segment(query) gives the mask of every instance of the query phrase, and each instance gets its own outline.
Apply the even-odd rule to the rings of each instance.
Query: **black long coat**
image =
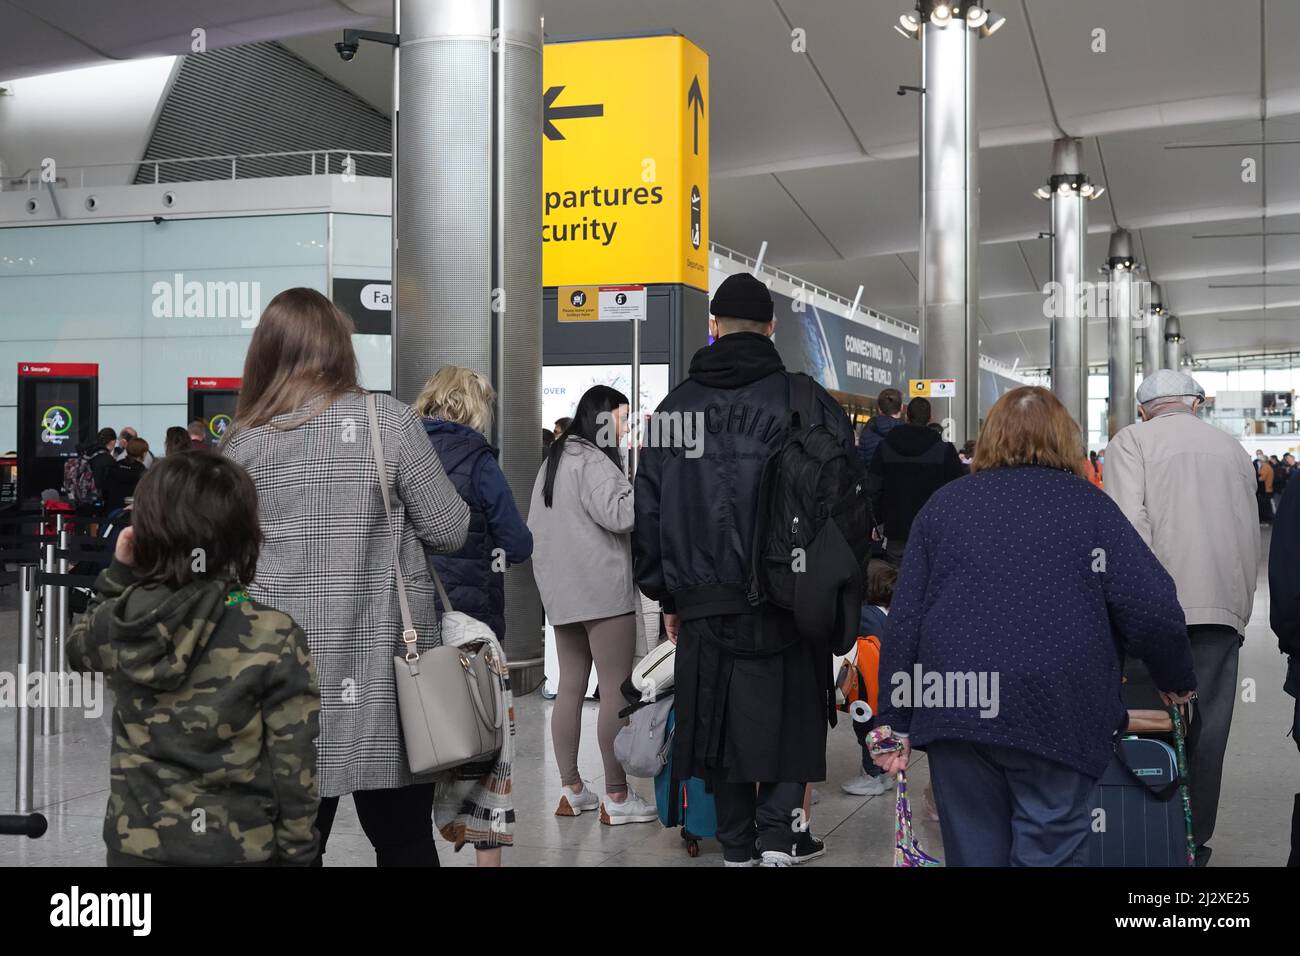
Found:
[[[745,587],[748,583],[759,485],[764,464],[782,442],[790,398],[781,360],[770,338],[740,331],[724,336],[695,354],[688,379],[672,391],[657,411],[662,415],[695,415],[704,428],[697,447],[644,447],[641,453],[635,488],[636,523],[632,542],[639,588],[671,613],[699,599],[701,589]],[[759,614],[725,613],[683,621],[676,657],[674,769],[679,776],[704,776],[706,770],[721,770],[733,782],[806,782],[823,779],[831,661],[828,651],[799,642],[789,613],[767,608]],[[814,386],[822,422],[853,452],[853,431],[847,416],[823,388]]]

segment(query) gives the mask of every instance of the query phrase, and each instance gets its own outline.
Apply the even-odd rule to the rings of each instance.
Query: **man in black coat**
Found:
[[[634,560],[638,587],[664,607],[667,636],[676,642],[674,777],[705,777],[715,797],[720,841],[726,865],[750,865],[761,857],[763,865],[787,865],[820,855],[823,846],[811,837],[801,809],[806,782],[824,780],[830,652],[799,639],[791,613],[766,605],[752,606],[747,599],[760,479],[766,461],[783,443],[790,406],[788,378],[771,338],[775,324],[772,298],[766,287],[750,274],[736,274],[723,281],[711,303],[710,333],[716,341],[694,354],[688,378],[669,393],[651,423],[654,439],[641,452],[635,486]],[[853,431],[846,414],[823,388],[813,383],[817,416],[853,454]],[[699,441],[663,441],[683,434]]]
[[[868,474],[873,510],[883,523],[886,540],[886,551],[895,564],[901,562],[913,520],[936,490],[966,473],[954,446],[943,439],[942,434],[930,428],[931,406],[928,399],[917,397],[907,404],[906,424],[889,432],[879,446],[870,465]]]

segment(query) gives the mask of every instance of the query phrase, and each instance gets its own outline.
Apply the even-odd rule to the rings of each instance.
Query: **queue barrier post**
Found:
[[[55,673],[56,661],[56,638],[55,623],[56,585],[45,580],[41,588],[41,650],[42,684],[47,687]],[[46,736],[57,734],[57,708],[51,700],[51,693],[41,693],[41,735]],[[44,545],[41,569],[43,575],[55,574],[55,546],[52,542]]]
[[[18,814],[31,813],[33,803],[35,732],[35,712],[26,703],[26,690],[35,661],[34,609],[36,585],[35,578],[36,568],[30,564],[20,567],[20,618],[18,660],[18,685],[20,698],[17,709],[17,730],[15,807]]]
[[[56,587],[57,598],[54,609],[57,615],[57,642],[55,658],[56,668],[62,686],[62,675],[69,673],[67,657],[67,639],[69,608],[69,586],[65,584]],[[67,576],[70,566],[65,553],[71,541],[71,532],[64,522],[63,517],[59,515],[57,532],[58,544],[56,570],[59,575]],[[63,707],[58,707],[55,712],[55,733],[61,733],[64,728]]]

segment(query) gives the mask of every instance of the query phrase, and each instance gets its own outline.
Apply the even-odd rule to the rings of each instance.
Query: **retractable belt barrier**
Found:
[[[42,736],[56,734],[62,731],[62,709],[47,688],[40,696],[39,706],[28,706],[28,694],[37,662],[37,646],[39,642],[42,682],[67,674],[66,646],[71,588],[92,588],[97,575],[70,573],[71,562],[93,564],[97,571],[111,562],[114,549],[99,538],[74,535],[65,525],[64,514],[53,515],[54,534],[0,535],[0,564],[18,564],[17,570],[0,572],[0,584],[19,583],[18,686],[15,807],[18,817],[0,817],[0,833],[16,832],[35,837],[44,832],[41,815],[32,813],[36,714],[39,708]],[[0,527],[37,525],[48,528],[50,517],[33,519],[0,520]]]

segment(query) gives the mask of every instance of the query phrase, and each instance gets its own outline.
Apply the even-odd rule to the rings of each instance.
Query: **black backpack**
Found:
[[[847,653],[856,636],[864,586],[863,563],[870,549],[873,518],[866,490],[866,472],[855,449],[848,449],[832,431],[820,422],[812,380],[805,374],[789,374],[790,409],[783,445],[768,459],[761,477],[751,567],[750,601],[756,603],[767,602],[793,612],[801,639],[829,646],[836,653]]]

